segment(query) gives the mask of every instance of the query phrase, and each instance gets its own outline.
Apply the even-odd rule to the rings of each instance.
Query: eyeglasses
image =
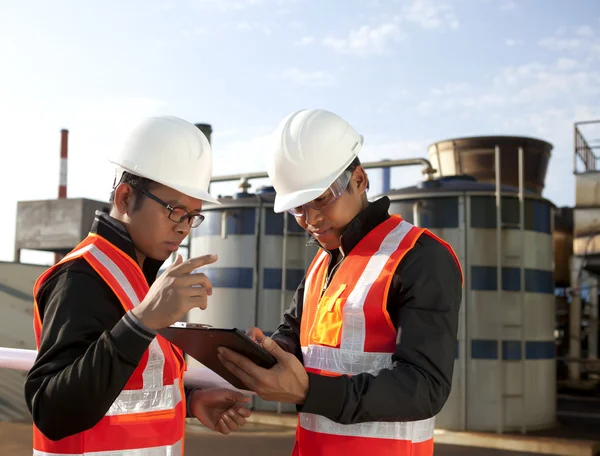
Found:
[[[322,195],[308,203],[288,210],[294,217],[301,217],[305,215],[305,207],[309,207],[315,210],[321,211],[332,204],[344,193],[348,186],[352,175],[352,171],[346,171],[340,175]]]
[[[138,187],[133,187],[142,193],[149,198],[160,204],[170,211],[168,217],[173,223],[182,223],[186,221],[193,228],[197,227],[205,220],[205,216],[201,214],[192,214],[184,209],[179,207],[174,207],[159,198],[151,193]]]

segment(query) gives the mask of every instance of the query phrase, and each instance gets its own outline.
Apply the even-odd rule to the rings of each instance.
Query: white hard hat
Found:
[[[122,147],[109,161],[117,165],[117,185],[124,171],[155,181],[191,197],[218,204],[218,200],[208,193],[208,189],[212,173],[212,153],[210,143],[200,129],[185,120],[172,116],[159,116],[147,118],[129,134]]]
[[[267,165],[267,173],[276,192],[274,211],[278,213],[307,203],[323,194],[354,160],[362,148],[363,136],[357,133],[350,124],[334,113],[320,109],[296,111],[285,117],[273,134],[273,145]]]

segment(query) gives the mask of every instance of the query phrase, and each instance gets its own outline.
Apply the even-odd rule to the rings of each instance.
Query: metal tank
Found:
[[[188,321],[220,327],[234,327],[243,330],[251,326],[258,326],[269,336],[277,328],[316,250],[305,245],[309,237],[289,213],[277,214],[273,212],[274,192],[272,187],[259,189],[256,193],[241,192],[232,197],[219,197],[220,205],[206,204],[202,210],[207,219],[191,233],[191,257],[215,252],[219,257],[217,262],[203,269],[213,284],[213,293],[210,306],[205,310],[194,309],[189,315]],[[293,412],[296,406],[264,401],[255,397],[254,404],[255,410]],[[190,358],[190,365],[199,364]]]
[[[517,136],[480,136],[449,139],[431,144],[428,148],[428,154],[429,160],[436,171],[434,177],[440,177],[458,175],[469,175],[481,182],[495,184],[495,146],[502,150],[499,166],[503,184],[518,187],[518,149],[522,148],[524,155],[524,186],[526,190],[541,194],[543,189],[552,147],[550,143],[539,139]]]
[[[502,173],[496,174],[502,150],[494,147],[492,157],[492,183],[478,182],[473,176],[446,176],[411,187],[385,193],[391,200],[390,211],[419,226],[429,229],[452,245],[462,265],[465,278],[463,299],[461,308],[452,391],[446,405],[437,417],[436,427],[440,429],[501,432],[514,430],[523,432],[552,427],[555,423],[556,382],[555,329],[555,306],[553,272],[553,204],[539,195],[538,190],[543,187],[543,181],[530,182],[531,192],[524,189],[525,174],[518,171],[526,161],[523,147],[518,153],[515,162],[518,188],[503,184]]]

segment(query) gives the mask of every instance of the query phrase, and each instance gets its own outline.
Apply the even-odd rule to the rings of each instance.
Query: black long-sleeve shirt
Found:
[[[462,296],[462,277],[460,267],[446,247],[424,233],[402,260],[395,271],[388,296],[387,310],[398,334],[396,349],[392,357],[395,367],[382,370],[376,375],[366,373],[350,376],[321,376],[309,372],[309,389],[304,404],[297,407],[300,412],[319,414],[341,424],[348,424],[372,421],[414,421],[433,417],[442,409],[450,392],[454,365],[459,313]],[[342,248],[346,256],[367,233],[389,218],[389,198],[383,197],[370,205],[352,221],[342,236]],[[284,315],[283,322],[272,336],[282,347],[302,360],[299,334],[304,290],[304,279],[297,290],[290,306]],[[334,261],[339,251],[330,252]]]
[[[43,284],[36,297],[41,318],[43,323],[39,350],[35,362],[27,376],[24,388],[26,402],[36,425],[50,440],[57,440],[89,429],[101,420],[138,365],[141,358],[156,334],[141,324],[131,312],[126,313],[118,298],[104,281],[84,259],[79,258],[59,266]],[[133,244],[124,226],[108,215],[98,212],[91,231],[98,234],[128,254],[135,260],[136,256]],[[143,267],[144,274],[150,286],[154,282],[162,262],[146,258]],[[190,397],[194,389],[186,388],[186,397]]]

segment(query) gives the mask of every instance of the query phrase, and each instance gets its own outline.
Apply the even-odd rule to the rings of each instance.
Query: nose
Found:
[[[174,228],[177,233],[185,235],[189,234],[189,233],[191,229],[191,220],[186,218],[182,222],[178,223],[175,224],[175,228]]]
[[[305,220],[308,225],[315,226],[323,218],[321,212],[321,211],[312,208],[308,206],[304,206],[304,212]]]

